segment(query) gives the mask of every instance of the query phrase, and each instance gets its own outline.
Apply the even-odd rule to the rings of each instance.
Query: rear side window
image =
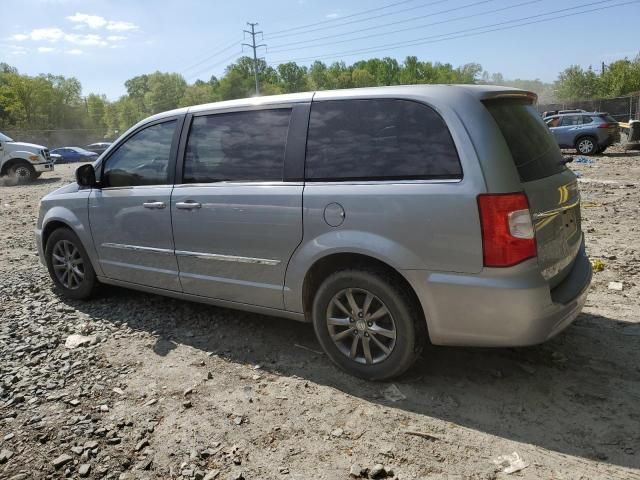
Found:
[[[562,117],[562,121],[561,126],[572,126],[581,125],[582,123],[582,116],[580,115],[570,115]]]
[[[281,109],[277,110],[260,110],[194,117],[186,148],[183,179],[184,183],[209,183],[221,181],[281,181],[283,177],[284,157],[291,109]]]
[[[415,102],[390,99],[368,99],[358,100],[320,101],[312,104],[307,145],[305,176],[310,181],[421,179],[461,179],[462,171],[457,152],[447,126],[439,114],[429,107]]]
[[[485,102],[486,107],[494,118],[511,152],[512,157],[522,182],[533,181],[559,173],[564,170],[562,154],[553,136],[543,123],[534,107],[528,101],[514,100],[494,100]]]

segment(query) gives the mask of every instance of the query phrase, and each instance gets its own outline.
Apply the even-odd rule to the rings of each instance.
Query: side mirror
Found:
[[[77,182],[79,186],[84,187],[92,187],[96,186],[96,177],[94,168],[92,164],[86,164],[77,168],[75,173]]]

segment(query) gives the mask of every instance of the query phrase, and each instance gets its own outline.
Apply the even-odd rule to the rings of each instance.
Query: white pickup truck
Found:
[[[54,164],[51,158],[49,151],[46,147],[39,145],[14,141],[9,137],[0,132],[0,176],[7,175],[13,177],[20,183],[25,183],[33,180],[42,174],[42,172],[54,171]]]

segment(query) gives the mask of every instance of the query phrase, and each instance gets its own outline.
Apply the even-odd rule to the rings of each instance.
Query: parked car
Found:
[[[612,144],[620,141],[620,127],[613,117],[606,113],[596,112],[587,113],[555,115],[544,120],[561,148],[575,148],[578,154],[591,155],[603,152]]]
[[[62,155],[53,153],[50,153],[50,156],[51,160],[54,164],[59,163],[63,163],[63,159]]]
[[[58,163],[89,162],[96,161],[98,154],[94,152],[89,151],[79,147],[63,147],[52,150],[50,153],[58,155],[61,157],[57,162]]]
[[[378,380],[398,376],[414,362],[427,339],[438,345],[501,347],[537,344],[554,336],[572,323],[584,304],[592,276],[580,224],[580,196],[576,177],[566,166],[560,150],[533,105],[537,96],[520,90],[486,86],[401,86],[295,94],[224,102],[178,109],[151,117],[130,128],[95,164],[83,165],[76,171],[77,181],[43,197],[36,229],[37,249],[56,287],[69,298],[87,299],[101,282],[168,296],[311,322],[324,351],[338,366],[359,377]]]
[[[544,120],[545,119],[553,115],[557,115],[573,113],[581,113],[586,112],[586,110],[580,109],[570,109],[566,110],[559,110],[547,111],[543,112],[542,116]]]
[[[112,143],[110,142],[96,142],[98,143],[93,143],[85,147],[86,150],[93,152],[99,155],[103,153]]]
[[[8,175],[16,179],[17,182],[24,183],[37,179],[43,172],[54,171],[54,166],[50,158],[49,150],[45,147],[40,145],[15,141],[11,138],[0,132],[0,176]]]

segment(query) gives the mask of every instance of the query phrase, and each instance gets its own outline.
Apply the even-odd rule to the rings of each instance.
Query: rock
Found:
[[[13,457],[14,453],[11,451],[6,449],[2,449],[0,452],[0,464],[6,463],[7,461]]]
[[[73,334],[68,336],[65,342],[65,348],[70,349],[74,349],[79,347],[83,347],[91,344],[92,341],[96,341],[94,336],[88,336]]]
[[[9,480],[26,480],[29,476],[28,474],[24,473],[19,473],[9,478]]]
[[[122,389],[118,387],[115,387],[111,390],[121,396],[123,396],[125,394],[123,390]]]
[[[84,463],[86,464],[81,464],[78,469],[78,473],[80,477],[86,477],[89,475],[91,468],[91,466],[92,465]]]
[[[152,406],[157,403],[157,399],[154,398],[145,403],[144,406]]]
[[[74,458],[67,454],[63,454],[54,459],[52,463],[55,468],[57,469],[70,462],[74,459]]]
[[[375,464],[374,467],[369,470],[369,478],[375,479],[376,478],[381,478],[386,476],[386,472],[384,466],[381,464]]]
[[[202,480],[204,477],[204,472],[201,471],[201,470],[197,470],[194,472],[194,476],[195,480]]]
[[[183,392],[183,396],[185,396],[185,397],[189,395],[193,392],[193,387],[187,387]]]
[[[284,475],[289,474],[289,469],[286,467],[279,467],[278,469],[280,473]]]
[[[493,460],[493,463],[497,465],[503,472],[507,474],[511,474],[519,471],[530,466],[525,462],[523,461],[517,452],[514,452],[510,455],[504,455],[500,456]]]
[[[191,401],[187,400],[182,403],[182,406],[186,409],[193,407]]]
[[[213,480],[217,478],[219,476],[220,472],[219,470],[215,469],[210,471],[204,476],[203,480]]]
[[[15,434],[13,433],[9,433],[4,436],[4,441],[8,441],[14,438]]]
[[[96,441],[86,441],[84,445],[84,449],[88,449],[92,450],[98,447],[99,443]]]
[[[146,438],[141,440],[136,444],[135,449],[135,451],[138,452],[145,448],[145,447],[149,445],[149,441]]]
[[[609,282],[608,287],[609,290],[618,291],[622,291],[623,289],[623,284],[622,282],[618,282],[612,281],[613,282]]]
[[[72,452],[78,455],[80,455],[83,453],[84,449],[84,447],[80,446],[75,446],[71,448],[71,450]]]
[[[356,464],[352,464],[350,468],[349,476],[352,478],[356,478],[360,477],[363,473],[363,469],[360,465]]]
[[[342,428],[337,428],[331,431],[331,436],[338,438],[342,436],[344,432]]]

